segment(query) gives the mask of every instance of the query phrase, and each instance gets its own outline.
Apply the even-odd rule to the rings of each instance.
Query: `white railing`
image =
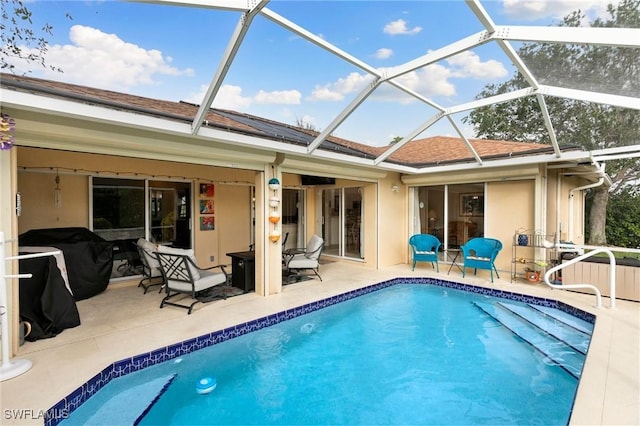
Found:
[[[602,298],[600,290],[596,286],[589,284],[572,284],[562,285],[552,284],[549,279],[551,275],[560,270],[594,255],[601,253],[607,254],[609,258],[610,268],[609,276],[610,284],[610,308],[615,308],[615,290],[616,282],[615,277],[616,263],[615,256],[610,248],[595,246],[586,246],[560,243],[554,245],[560,252],[573,251],[579,252],[584,254],[582,254],[547,270],[544,276],[543,282],[548,286],[555,289],[589,289],[593,290],[596,296],[596,308],[602,308]],[[583,253],[585,249],[591,249],[587,253]]]

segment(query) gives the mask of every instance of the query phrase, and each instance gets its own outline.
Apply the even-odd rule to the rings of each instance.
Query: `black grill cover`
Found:
[[[52,246],[61,250],[65,258],[70,287],[76,300],[83,300],[99,294],[106,289],[112,272],[113,262],[113,243],[107,241],[85,228],[75,227],[71,228],[58,228],[30,230],[19,236],[19,246]]]
[[[20,302],[20,320],[31,323],[31,332],[25,339],[29,341],[54,337],[65,329],[80,326],[80,317],[73,297],[67,288],[53,256],[25,259],[19,260],[20,273],[27,273],[32,274],[32,278],[20,278],[19,298]]]

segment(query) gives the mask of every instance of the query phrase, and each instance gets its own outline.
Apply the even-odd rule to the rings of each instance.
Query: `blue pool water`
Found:
[[[118,408],[125,391],[138,395],[127,400],[146,400],[148,408],[140,418],[140,425],[173,424],[369,424],[373,425],[406,424],[568,424],[585,351],[589,342],[592,323],[573,324],[577,337],[564,329],[559,333],[563,342],[549,341],[545,331],[533,337],[535,327],[498,322],[502,306],[493,306],[498,299],[439,286],[395,285],[270,326],[113,380],[77,409],[63,424],[113,424],[122,419],[127,403]],[[210,393],[202,395],[196,392],[196,384],[204,377],[215,378],[218,386]],[[503,300],[522,316],[523,303]]]

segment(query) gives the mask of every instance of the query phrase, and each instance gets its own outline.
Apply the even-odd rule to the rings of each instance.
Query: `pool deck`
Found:
[[[592,295],[550,289],[541,285],[523,282],[511,283],[507,273],[503,273],[503,278],[491,284],[485,271],[479,271],[478,276],[468,275],[464,280],[455,268],[447,276],[445,264],[441,265],[442,272],[438,274],[428,265],[420,265],[412,272],[409,265],[400,265],[373,271],[359,264],[336,261],[321,265],[322,282],[316,279],[286,286],[281,294],[263,297],[251,293],[205,304],[197,304],[192,314],[187,315],[185,310],[171,307],[159,309],[161,295],[152,287],[146,295],[136,286],[114,288],[90,299],[78,302],[82,325],[65,331],[54,338],[24,343],[17,357],[33,361],[33,368],[23,375],[0,383],[1,425],[21,425],[44,424],[43,413],[112,362],[287,309],[397,277],[417,277],[426,276],[558,300],[597,315],[596,325],[580,383],[570,423],[574,425],[640,425],[640,303],[617,300],[615,309],[609,309],[609,298],[603,298],[603,309],[595,309],[596,298]]]

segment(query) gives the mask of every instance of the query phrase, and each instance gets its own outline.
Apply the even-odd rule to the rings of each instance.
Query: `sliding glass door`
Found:
[[[141,179],[130,179],[91,177],[91,212],[90,223],[92,231],[106,240],[115,242],[113,278],[141,274],[139,266],[135,261],[136,254],[135,241],[139,238],[147,238],[156,243],[183,248],[192,248],[191,209],[191,184],[187,182],[153,181]]]
[[[415,204],[413,210],[413,233],[422,233],[435,235],[441,242],[443,251],[460,249],[470,238],[484,236],[484,219],[485,187],[484,183],[461,184],[415,187]]]
[[[358,187],[338,188],[322,190],[320,196],[320,213],[322,229],[321,233],[325,243],[324,254],[359,259],[363,259],[363,234],[362,230],[363,222],[362,190]]]

